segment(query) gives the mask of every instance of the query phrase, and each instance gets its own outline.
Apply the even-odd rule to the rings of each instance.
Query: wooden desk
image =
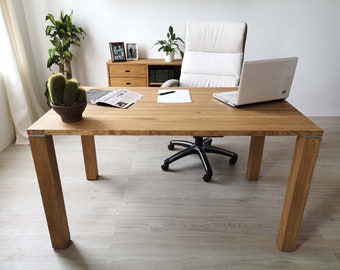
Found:
[[[259,177],[265,136],[296,136],[295,149],[290,171],[277,239],[278,249],[286,251],[295,251],[304,210],[321,141],[323,131],[287,102],[283,101],[248,106],[237,109],[228,106],[214,99],[211,94],[222,90],[210,88],[200,89],[190,89],[192,103],[186,104],[157,104],[157,90],[153,88],[133,88],[132,90],[145,94],[144,98],[127,110],[91,105],[87,106],[82,121],[74,123],[63,123],[55,112],[49,111],[28,129],[30,143],[53,248],[57,249],[69,247],[70,235],[58,168],[53,141],[53,135],[81,135],[87,179],[96,180],[98,175],[94,136],[101,135],[159,135],[180,136],[184,135],[193,136],[251,136],[247,173],[247,179],[256,181]]]

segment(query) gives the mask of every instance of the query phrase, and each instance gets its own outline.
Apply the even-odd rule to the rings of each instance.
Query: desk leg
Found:
[[[98,170],[96,152],[94,136],[86,136],[84,134],[81,138],[83,154],[84,162],[85,166],[86,176],[88,180],[96,180],[98,177]]]
[[[260,172],[262,160],[263,148],[264,148],[265,136],[252,136],[251,139],[249,154],[248,160],[247,175],[248,180],[255,181],[259,179]]]
[[[280,250],[285,251],[292,251],[296,250],[298,236],[300,229],[305,206],[307,199],[312,177],[318,154],[321,142],[321,137],[297,137],[290,173],[287,185],[286,193],[281,218],[280,226],[278,231],[277,244]]]
[[[55,152],[55,150],[52,136],[46,136],[42,135],[34,136],[29,136],[30,145],[35,167],[46,217],[51,240],[53,248],[58,249],[62,249],[68,247],[70,240],[70,235],[65,207],[59,173]]]

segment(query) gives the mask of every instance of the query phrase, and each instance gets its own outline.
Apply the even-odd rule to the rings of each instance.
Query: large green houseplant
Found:
[[[180,54],[183,59],[184,54],[183,49],[182,51],[181,46],[184,46],[184,41],[174,33],[174,28],[170,25],[168,29],[167,35],[167,39],[163,40],[159,40],[153,45],[157,45],[159,46],[158,51],[163,51],[165,54],[165,61],[173,61],[174,55],[176,52]]]
[[[53,47],[48,50],[49,57],[47,61],[47,67],[51,69],[51,66],[55,64],[59,66],[59,72],[65,75],[67,79],[71,79],[72,77],[71,61],[73,57],[73,55],[70,49],[72,45],[80,47],[80,40],[81,36],[84,40],[86,34],[84,30],[80,27],[76,26],[72,21],[73,17],[73,11],[68,15],[61,11],[59,20],[55,18],[52,14],[48,14],[45,19],[45,20],[50,22],[51,24],[46,26],[45,32],[46,36],[50,37],[50,42],[52,43]]]

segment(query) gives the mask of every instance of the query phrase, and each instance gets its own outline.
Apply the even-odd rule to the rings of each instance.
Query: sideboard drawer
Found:
[[[147,84],[147,78],[143,77],[145,78],[117,78],[111,77],[110,80],[110,85],[113,85],[119,87],[129,86],[132,87],[145,87]]]
[[[144,65],[117,65],[115,66],[110,68],[110,77],[145,77],[147,76],[146,71],[146,66]]]

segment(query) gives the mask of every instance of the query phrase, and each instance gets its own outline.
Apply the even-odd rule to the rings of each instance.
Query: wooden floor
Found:
[[[0,269],[148,269],[301,269],[340,269],[340,118],[313,118],[325,131],[300,234],[298,251],[292,252],[280,252],[276,246],[276,237],[294,143],[294,138],[267,138],[260,181],[256,182],[247,182],[245,175],[249,143],[249,137],[216,138],[214,144],[239,152],[239,162],[234,166],[230,166],[224,157],[210,155],[214,172],[213,179],[209,184],[201,181],[204,171],[197,156],[188,157],[170,166],[170,172],[163,172],[160,168],[163,160],[172,153],[166,148],[169,137],[96,137],[97,151],[100,174],[99,181],[86,181],[79,137],[56,137],[55,143],[73,244],[67,250],[52,250],[29,146],[11,146],[0,154]]]

